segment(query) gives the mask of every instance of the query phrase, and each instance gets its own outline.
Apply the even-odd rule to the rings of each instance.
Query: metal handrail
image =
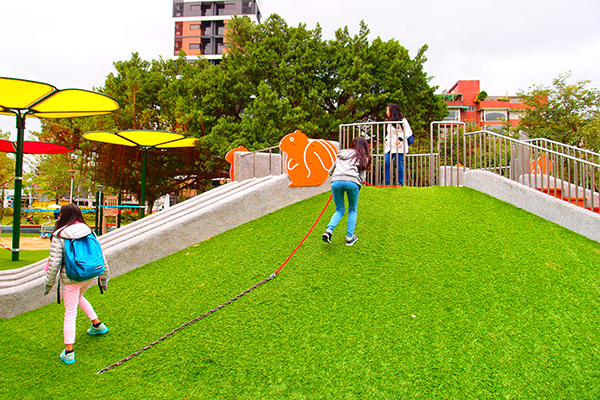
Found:
[[[272,158],[274,149],[279,149],[279,155],[281,155],[281,171],[283,171],[283,165],[284,167],[283,158],[279,145],[275,145],[277,146],[272,146],[257,150],[246,153],[240,155],[240,157],[246,157],[252,155],[253,157],[253,171],[252,178],[256,177],[256,154],[261,153],[266,153],[268,150],[269,156],[269,175],[272,175]]]
[[[525,144],[530,148],[545,152],[570,159],[570,160],[584,163],[594,167],[599,167],[600,169],[600,164],[566,154],[546,148],[536,145],[529,143],[529,139],[524,141],[512,138],[492,131],[486,130],[482,130],[478,131],[465,133],[465,137],[468,136],[472,136],[483,133],[489,134],[497,137],[504,140],[510,141],[516,144]]]
[[[595,152],[590,150],[580,148],[580,147],[570,145],[559,142],[544,138],[536,138],[532,139],[527,139],[523,141],[526,142],[531,142],[540,141],[549,143],[554,145],[563,147],[568,148],[572,150],[588,154],[599,157],[600,159],[600,153]]]

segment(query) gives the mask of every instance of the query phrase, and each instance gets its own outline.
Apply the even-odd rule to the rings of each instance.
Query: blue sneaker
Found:
[[[90,328],[87,331],[88,335],[101,335],[106,334],[109,330],[104,323],[102,323],[97,327],[96,327],[92,324]]]
[[[62,361],[66,364],[72,364],[76,361],[75,360],[74,352],[66,353],[66,349],[64,349],[61,353],[59,357],[61,361]]]
[[[356,235],[351,236],[353,237],[349,237],[351,238],[346,237],[346,244],[347,246],[351,246],[357,242],[358,238]]]

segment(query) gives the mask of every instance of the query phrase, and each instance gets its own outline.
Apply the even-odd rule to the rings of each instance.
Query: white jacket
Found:
[[[52,236],[48,268],[46,272],[46,287],[51,288],[55,283],[56,277],[60,270],[60,279],[63,284],[69,284],[76,283],[68,278],[63,267],[62,269],[64,250],[64,240],[84,237],[88,235],[93,231],[84,223],[77,223],[62,228],[55,232]],[[108,280],[109,272],[108,264],[105,257],[104,259],[105,271],[99,278]]]
[[[414,134],[407,119],[405,117],[400,123],[396,122],[389,123],[387,126],[387,133],[384,144],[384,153],[400,153],[409,154],[409,146],[407,142],[408,138]]]

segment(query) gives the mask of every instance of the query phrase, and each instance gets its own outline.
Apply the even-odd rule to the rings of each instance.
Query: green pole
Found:
[[[116,220],[117,229],[119,229],[121,225],[121,213],[122,207],[121,209],[119,206],[117,215]],[[118,198],[118,205],[121,206],[122,204],[122,195],[121,191],[119,191]]]
[[[103,228],[102,230],[103,224],[103,211],[104,209],[100,206],[104,205],[104,203],[103,199],[104,195],[102,192],[102,188],[100,188],[99,191],[99,206],[98,210],[99,210],[98,214],[99,214],[98,236],[102,235],[103,233]]]
[[[145,198],[146,180],[147,158],[148,148],[146,147],[142,147],[143,157],[142,173],[141,190],[141,202],[140,206],[143,208],[140,208],[140,217],[144,219],[145,213]]]
[[[95,232],[98,237],[99,235],[99,228],[98,230],[99,222],[99,217],[100,209],[99,205],[100,205],[99,201],[100,201],[99,195],[99,191],[97,191],[95,196],[96,202],[95,224]]]
[[[13,206],[14,213],[13,218],[13,229],[12,254],[12,261],[19,261],[20,243],[20,228],[21,206],[22,175],[23,153],[23,148],[25,124],[25,116],[20,113],[20,110],[17,115],[17,122],[16,126],[17,130],[17,142],[15,168],[15,178]]]

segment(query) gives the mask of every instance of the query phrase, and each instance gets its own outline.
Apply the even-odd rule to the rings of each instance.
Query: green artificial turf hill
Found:
[[[55,304],[0,322],[0,398],[23,399],[393,399],[405,398],[492,399],[591,399],[600,397],[600,244],[497,200],[467,188],[362,188],[356,232],[360,239],[353,247],[344,246],[345,217],[328,245],[319,238],[333,212],[333,203],[305,243],[282,270],[278,277],[210,316],[190,326],[120,366],[101,375],[95,373],[233,297],[272,274],[304,237],[329,197],[322,194],[246,224],[110,281],[109,290],[103,297],[95,287],[86,295],[111,331],[104,337],[87,337],[88,320],[79,312],[75,364],[68,366],[61,363],[63,306]]]

